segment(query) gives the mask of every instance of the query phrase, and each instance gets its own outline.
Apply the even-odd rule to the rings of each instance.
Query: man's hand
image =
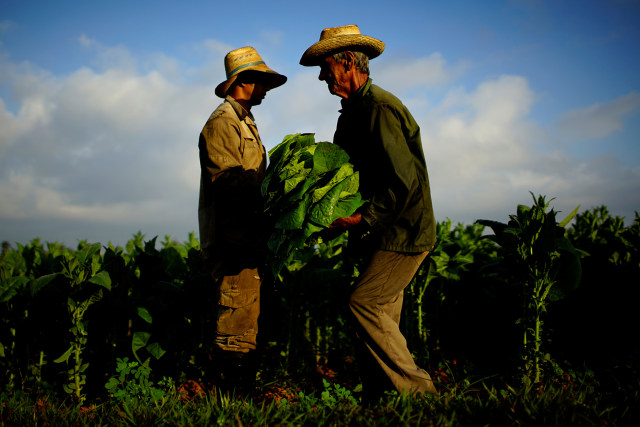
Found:
[[[334,221],[329,227],[331,229],[347,228],[356,225],[360,223],[362,219],[362,217],[360,213],[357,212],[352,215],[348,217],[339,218]]]

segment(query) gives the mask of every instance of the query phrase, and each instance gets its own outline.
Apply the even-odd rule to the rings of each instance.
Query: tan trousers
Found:
[[[367,267],[361,275],[350,297],[350,308],[358,325],[357,332],[360,350],[358,363],[360,367],[363,386],[363,396],[371,398],[380,397],[385,390],[394,389],[402,392],[435,393],[436,389],[428,373],[416,365],[408,348],[407,343],[399,328],[404,289],[410,282],[427,254],[407,254],[385,251],[376,251]]]
[[[236,275],[220,276],[214,271],[212,275],[218,287],[218,308],[216,344],[221,350],[245,353],[255,349],[257,345],[258,319],[260,311],[260,288],[262,281],[257,268],[242,268]]]

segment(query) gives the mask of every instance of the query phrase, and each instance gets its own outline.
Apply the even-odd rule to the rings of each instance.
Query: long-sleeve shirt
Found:
[[[260,188],[266,169],[266,151],[261,142],[256,125],[251,114],[232,98],[228,96],[211,115],[200,134],[199,144],[201,175],[198,214],[201,248],[218,251],[243,250],[254,246],[261,226],[262,203]]]
[[[432,248],[436,239],[436,222],[433,211],[427,169],[420,136],[420,129],[409,111],[397,97],[375,85],[368,79],[354,95],[342,100],[342,105],[333,142],[345,149],[360,176],[360,194],[369,201],[360,210],[364,221],[379,238],[379,249],[400,252],[423,252]]]

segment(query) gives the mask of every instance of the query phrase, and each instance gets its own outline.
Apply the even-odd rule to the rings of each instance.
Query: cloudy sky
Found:
[[[123,245],[138,230],[148,238],[169,236],[182,242],[197,229],[197,198],[199,182],[198,135],[207,118],[220,101],[212,91],[224,78],[223,56],[231,49],[253,45],[270,67],[288,76],[287,84],[269,93],[263,104],[253,109],[263,141],[269,150],[290,133],[314,132],[318,141],[331,141],[340,103],[317,78],[319,70],[298,65],[303,50],[318,40],[322,28],[351,24],[386,43],[386,51],[370,63],[373,81],[401,98],[420,124],[437,219],[468,223],[480,218],[506,221],[519,203],[532,204],[531,192],[548,196],[561,219],[580,204],[582,211],[602,205],[630,222],[640,207],[640,2],[636,0],[581,0],[428,1],[384,0],[331,2],[283,1],[238,2],[204,1],[60,1],[0,0],[0,240],[23,244],[36,237],[75,246],[79,240]]]

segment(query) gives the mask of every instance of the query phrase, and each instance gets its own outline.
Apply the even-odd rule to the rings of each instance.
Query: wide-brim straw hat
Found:
[[[215,94],[219,97],[224,98],[228,90],[240,74],[248,71],[265,73],[263,76],[271,89],[282,85],[286,82],[287,77],[278,73],[267,66],[256,50],[252,47],[244,47],[231,51],[226,55],[224,60],[227,79],[218,85],[215,89]]]
[[[300,64],[304,66],[312,66],[319,65],[319,61],[324,57],[338,52],[347,50],[363,52],[371,59],[377,57],[384,51],[385,45],[383,42],[370,36],[362,35],[357,25],[349,25],[337,27],[327,28],[321,31],[320,40],[307,49],[301,57]]]

